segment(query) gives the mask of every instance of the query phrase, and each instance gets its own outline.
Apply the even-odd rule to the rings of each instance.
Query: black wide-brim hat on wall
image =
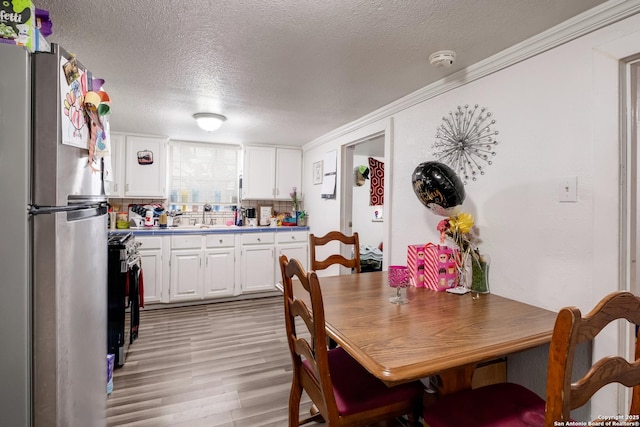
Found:
[[[448,166],[442,163],[433,161],[428,161],[420,164],[416,167],[412,175],[412,181],[414,192],[422,204],[438,215],[449,216],[455,213],[456,208],[462,204],[466,196],[463,183],[455,172]]]

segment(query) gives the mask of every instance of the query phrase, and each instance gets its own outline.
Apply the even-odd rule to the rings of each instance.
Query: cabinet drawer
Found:
[[[171,236],[171,249],[201,248],[202,244],[202,235],[191,235],[177,236],[173,235],[175,236]]]
[[[274,244],[274,233],[248,233],[242,235],[242,239],[241,241],[243,245],[250,244]]]
[[[235,236],[232,234],[207,234],[206,237],[206,248],[217,247],[233,247],[235,244]]]
[[[136,236],[135,239],[137,242],[141,243],[140,250],[157,249],[162,249],[162,236]]]
[[[276,242],[280,244],[283,243],[299,243],[308,241],[308,236],[307,232],[277,232],[276,235]]]

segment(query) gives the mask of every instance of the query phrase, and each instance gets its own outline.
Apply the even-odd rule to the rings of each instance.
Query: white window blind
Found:
[[[202,143],[182,141],[170,141],[170,202],[198,204],[210,203],[215,205],[236,204],[238,200],[238,191],[240,146],[234,145]]]

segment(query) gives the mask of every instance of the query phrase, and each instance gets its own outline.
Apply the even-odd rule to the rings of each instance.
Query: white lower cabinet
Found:
[[[170,302],[201,300],[209,298],[215,298],[234,295],[235,285],[235,239],[232,234],[226,235],[195,235],[171,236],[171,261]]]
[[[145,303],[170,303],[203,301],[209,299],[226,298],[244,294],[275,291],[275,284],[281,280],[279,261],[279,255],[283,254],[290,258],[297,258],[308,270],[308,233],[304,231],[278,232],[184,234],[177,234],[162,236],[136,236],[136,240],[143,244],[139,247],[143,266]]]
[[[235,240],[234,235],[207,235],[205,242],[205,258],[204,281],[203,298],[213,298],[231,296],[235,293],[236,274],[235,251]]]
[[[276,233],[276,250],[277,256],[275,262],[275,266],[276,282],[281,282],[282,277],[279,260],[281,255],[285,255],[289,260],[296,259],[301,262],[306,271],[308,270],[309,260],[308,232],[302,231],[300,232],[284,232]]]
[[[270,291],[275,289],[275,258],[274,233],[247,233],[241,235],[241,289],[242,292]]]
[[[163,302],[163,270],[164,269],[163,256],[164,247],[163,242],[163,237],[159,236],[136,236],[135,240],[141,244],[139,250],[141,261],[143,276],[144,303],[146,304]]]
[[[202,292],[203,270],[202,259],[203,261],[203,252],[202,248],[203,236],[199,235],[173,235],[171,239],[170,280],[170,302],[193,300],[201,299]]]

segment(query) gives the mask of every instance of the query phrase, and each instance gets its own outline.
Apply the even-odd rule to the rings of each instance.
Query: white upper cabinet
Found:
[[[244,158],[242,199],[273,199],[275,196],[275,181],[276,153],[275,148],[269,147],[247,146],[244,150]]]
[[[289,200],[291,189],[297,186],[299,197],[302,183],[302,150],[296,149],[256,146],[245,146],[244,153],[243,187],[242,194],[242,199]]]
[[[110,134],[110,141],[111,145],[110,154],[110,167],[105,167],[105,190],[108,196],[112,198],[120,198],[124,197],[125,179],[124,177],[125,173],[124,163],[125,135],[117,134]]]
[[[134,136],[126,136],[125,158],[124,162],[125,172],[125,185],[123,197],[160,198],[166,198],[166,149],[167,139],[150,137]]]
[[[276,151],[276,190],[275,199],[285,200],[289,200],[293,186],[297,188],[298,197],[302,200],[302,152],[297,149],[290,149],[278,148]]]

